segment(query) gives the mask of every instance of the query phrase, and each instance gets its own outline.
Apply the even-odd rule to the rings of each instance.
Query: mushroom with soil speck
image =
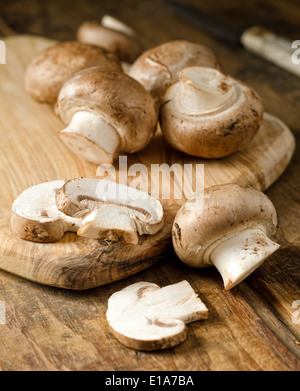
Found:
[[[242,187],[236,184],[226,184],[224,185],[216,185],[205,189],[203,205],[199,202],[200,198],[195,195],[181,207],[174,220],[172,232],[172,240],[175,251],[180,259],[185,263],[194,267],[205,267],[214,265],[218,270],[223,278],[225,289],[228,290],[234,287],[251,273],[281,246],[269,239],[275,234],[277,222],[277,216],[275,208],[269,198],[262,192],[250,187]]]

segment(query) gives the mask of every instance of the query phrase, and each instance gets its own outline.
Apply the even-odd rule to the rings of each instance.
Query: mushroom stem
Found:
[[[235,89],[231,80],[222,73],[215,69],[202,67],[192,67],[181,70],[180,75],[180,87],[177,96],[179,107],[182,107],[187,114],[201,114],[214,112],[222,109],[223,110],[231,105],[235,98]]]
[[[117,19],[109,15],[105,15],[101,20],[101,24],[105,27],[122,33],[127,34],[127,35],[132,37],[135,36],[135,31],[124,23]]]
[[[102,118],[98,115],[91,112],[79,111],[73,115],[71,122],[65,129],[60,132],[60,135],[64,142],[77,154],[86,158],[91,162],[97,164],[108,163],[112,164],[113,160],[114,154],[120,142],[118,134],[116,130]],[[78,142],[78,137],[82,137],[82,142]]]
[[[138,244],[138,235],[136,225],[133,218],[125,213],[121,206],[113,205],[105,205],[100,209],[96,209],[90,212],[85,216],[83,218],[81,228],[76,232],[80,236],[87,237],[93,239],[102,239],[111,240],[117,242]]]
[[[212,262],[218,270],[223,278],[225,290],[229,290],[239,283],[264,262],[265,259],[267,258],[281,246],[269,239],[262,228],[250,228],[242,231],[236,235],[229,238],[223,241],[214,248],[210,255],[210,258]]]

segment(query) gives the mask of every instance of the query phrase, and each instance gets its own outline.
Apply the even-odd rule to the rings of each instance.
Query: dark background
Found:
[[[10,28],[21,34],[27,33],[38,34],[59,40],[68,40],[74,38],[77,27],[82,22],[88,19],[100,19],[103,14],[107,13],[120,18],[135,29],[140,34],[140,38],[146,46],[151,46],[172,38],[190,38],[191,29],[185,22],[181,22],[179,18],[175,21],[178,27],[174,30],[174,21],[172,16],[161,0],[53,0],[49,1],[27,0],[20,1],[14,0],[2,0],[0,4],[2,17]],[[245,27],[255,24],[259,24],[276,32],[287,36],[292,39],[299,39],[300,8],[298,0],[250,0],[246,1],[234,0],[216,0],[212,1],[202,0],[182,1],[186,3],[197,5],[211,14],[222,17],[226,21]]]

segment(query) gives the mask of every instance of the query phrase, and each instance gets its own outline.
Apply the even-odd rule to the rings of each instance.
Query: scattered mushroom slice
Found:
[[[278,249],[279,245],[269,238],[275,233],[277,222],[277,216],[275,208],[269,198],[263,193],[250,187],[244,187],[234,184],[211,186],[205,190],[203,208],[198,205],[199,200],[197,196],[192,197],[178,212],[174,220],[172,233],[173,245],[178,257],[188,265],[196,267],[205,267],[213,265],[217,268],[223,278],[225,289],[228,290],[232,288],[244,279],[266,260],[270,255]]]
[[[20,238],[31,241],[38,242],[52,242],[60,240],[64,235],[65,232],[70,231],[76,232],[81,224],[81,219],[67,216],[59,211],[56,206],[56,191],[62,187],[65,181],[61,180],[56,180],[39,184],[28,188],[22,192],[14,202],[12,206],[11,221],[11,228]]]
[[[37,101],[51,104],[55,104],[59,92],[64,82],[70,78],[76,72],[83,69],[95,66],[103,67],[110,70],[117,70],[121,72],[122,68],[117,56],[103,48],[85,43],[74,41],[68,42],[61,42],[51,46],[40,53],[32,60],[26,70],[25,81],[25,87],[27,92]]]
[[[187,281],[183,281],[178,283],[161,288],[156,284],[148,282],[139,282],[131,285],[113,294],[108,301],[108,307],[106,315],[110,328],[113,334],[120,342],[133,349],[150,351],[169,348],[183,342],[187,336],[187,329],[185,324],[203,319],[207,319],[208,315],[208,310]]]
[[[131,153],[137,152],[147,146],[152,139],[157,128],[158,115],[154,101],[150,94],[135,80],[124,73],[97,67],[93,67],[79,72],[66,82],[60,92],[58,99],[58,112],[65,124],[70,124],[60,132],[60,137],[76,154],[95,164],[112,163],[116,151]]]
[[[120,60],[131,64],[141,53],[143,49],[142,46],[133,29],[122,22],[106,14],[102,19],[100,23],[93,21],[84,22],[79,28],[77,32],[77,37],[79,41],[96,45],[103,47],[108,50],[115,53]]]
[[[191,66],[196,66],[210,67],[220,69],[219,63],[214,54],[210,49],[203,45],[183,40],[177,40],[168,42],[150,49],[141,54],[132,65],[129,71],[129,75],[139,81],[154,97],[159,105],[160,100],[165,91],[169,86],[178,81],[180,69]]]
[[[173,85],[166,91],[160,113],[160,124],[164,136],[173,147],[188,154],[205,158],[219,158],[227,156],[241,149],[251,141],[257,132],[262,122],[263,116],[263,104],[261,99],[255,91],[245,84],[212,68],[196,67],[181,69],[179,82]]]
[[[138,235],[148,234],[152,235],[158,232],[163,228],[164,222],[164,213],[161,203],[156,199],[147,193],[128,186],[103,179],[77,178],[65,183],[57,193],[56,202],[58,209],[66,215],[74,217],[83,217],[81,228],[77,231],[78,235],[96,239],[105,239],[109,240],[136,244],[138,241]]]

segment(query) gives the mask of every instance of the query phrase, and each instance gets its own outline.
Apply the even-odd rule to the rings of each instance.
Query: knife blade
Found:
[[[260,26],[252,26],[245,29],[234,26],[203,11],[199,7],[170,0],[164,0],[164,4],[173,11],[180,16],[191,22],[196,26],[201,28],[208,32],[213,36],[221,39],[235,45],[241,45],[249,51],[294,74],[300,77],[300,61],[293,61],[293,43]]]

